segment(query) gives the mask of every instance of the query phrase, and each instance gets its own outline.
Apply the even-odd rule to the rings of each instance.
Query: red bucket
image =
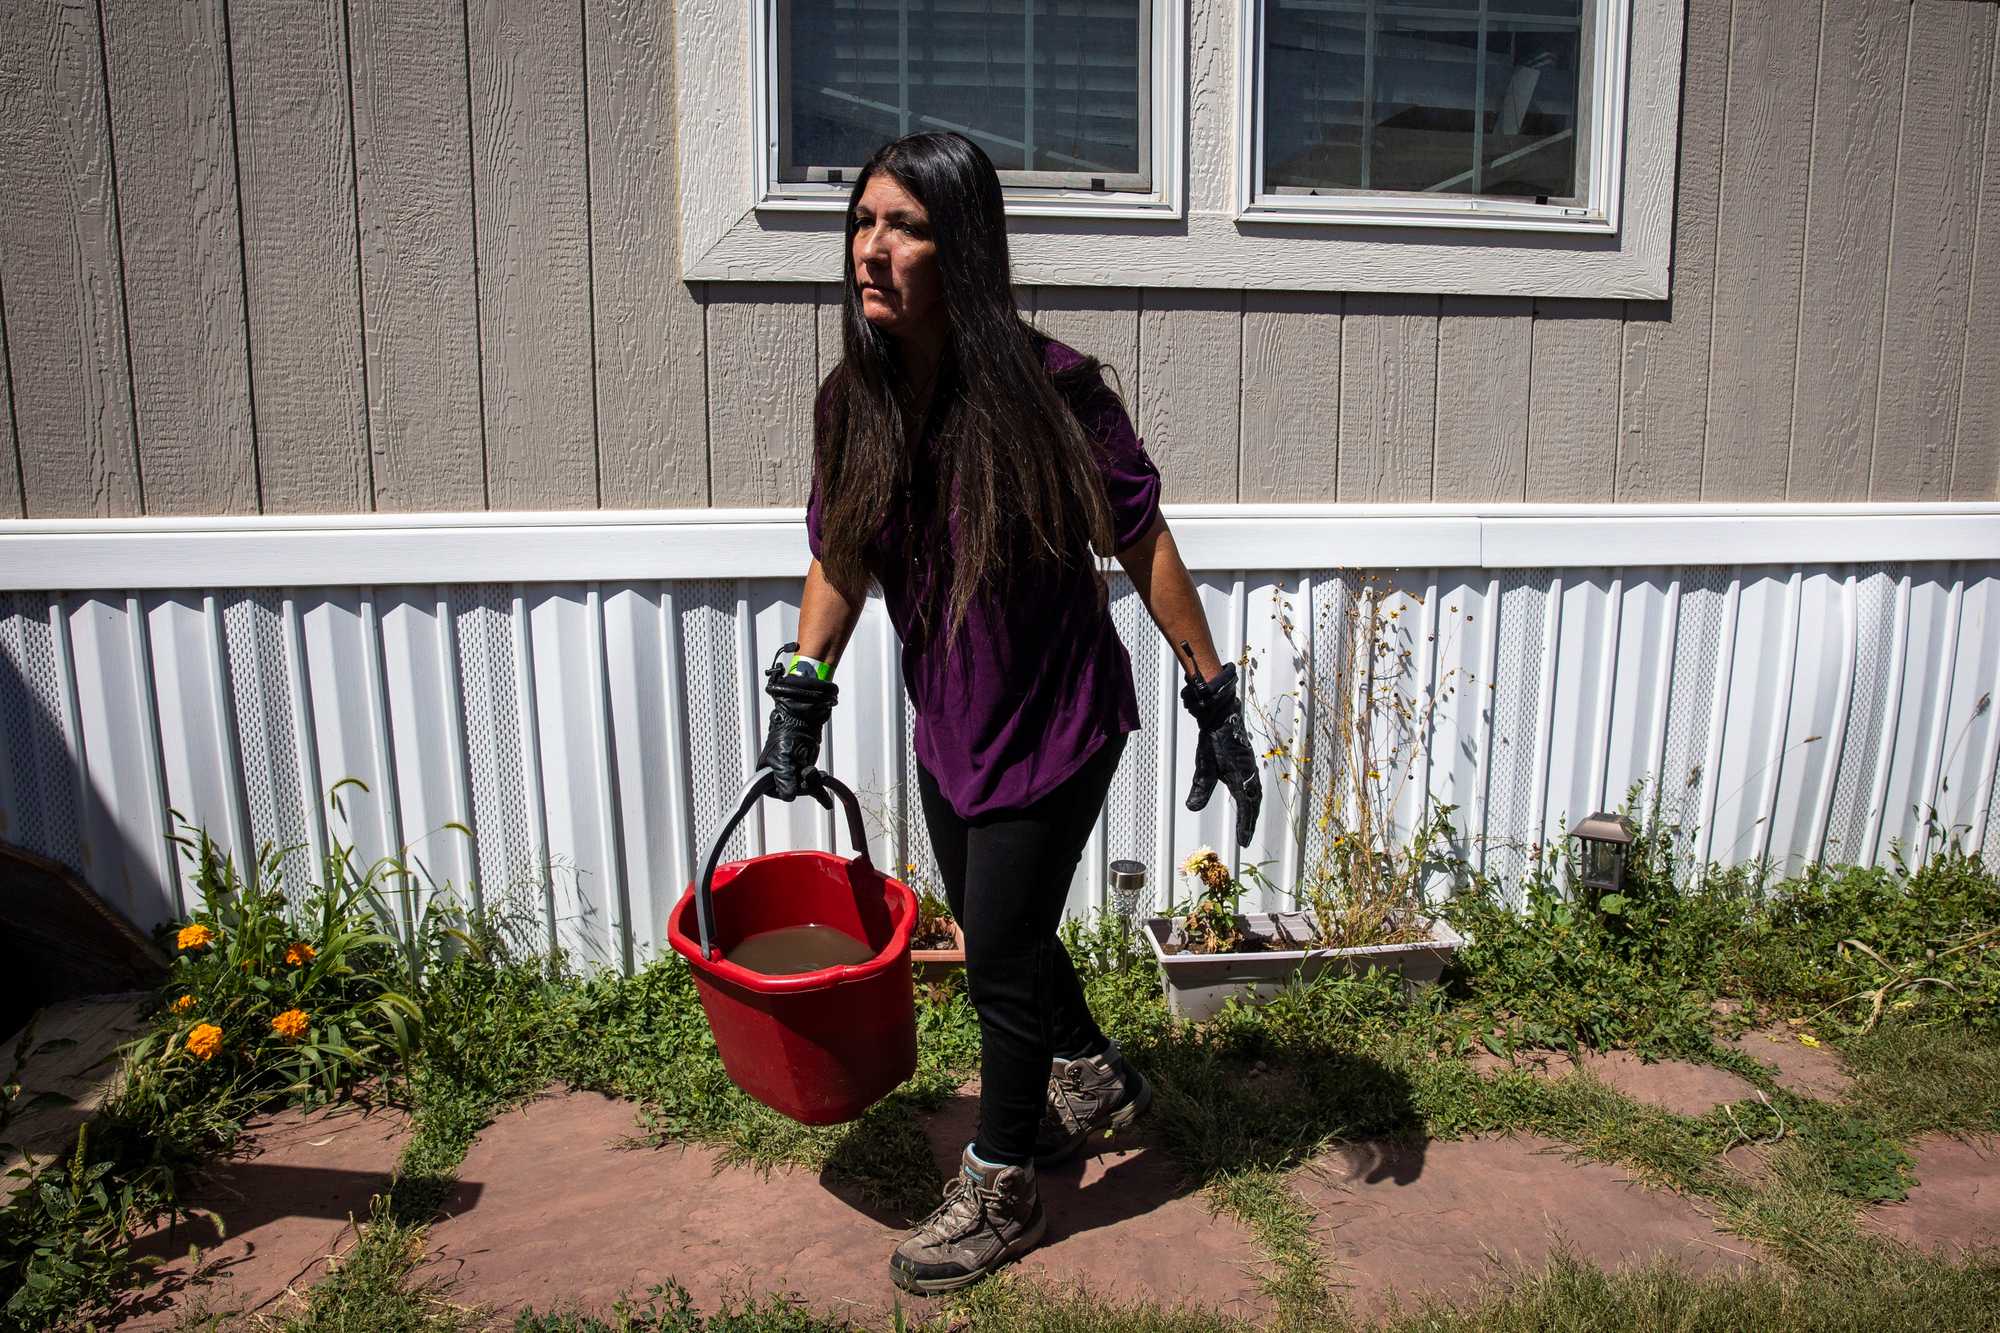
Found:
[[[673,949],[688,960],[726,1072],[739,1088],[767,1106],[808,1125],[851,1121],[909,1077],[917,1067],[916,1028],[910,950],[918,902],[908,886],[877,871],[870,862],[861,811],[851,790],[823,771],[816,776],[843,801],[856,854],[850,861],[819,850],[777,853],[717,866],[733,829],[771,788],[771,773],[760,769],[711,850],[701,880],[689,886],[669,916],[667,935]],[[771,975],[740,967],[726,957],[733,946],[764,932],[803,924],[835,927],[873,951],[866,961],[793,974]]]

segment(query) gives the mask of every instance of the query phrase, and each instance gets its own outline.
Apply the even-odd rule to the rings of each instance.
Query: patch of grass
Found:
[[[1906,1137],[1926,1133],[2000,1133],[2000,1036],[1946,1025],[1914,1023],[1897,1019],[1882,1024],[1873,1031],[1843,1040],[1840,1048],[1856,1081],[1851,1102],[1868,1106],[1896,1134]]]
[[[1262,1283],[1276,1313],[1276,1327],[1285,1330],[1309,1328],[1343,1304],[1329,1286],[1324,1263],[1314,1232],[1318,1218],[1280,1172],[1253,1170],[1213,1178],[1206,1187],[1209,1198],[1248,1227],[1272,1266]]]
[[[439,1279],[416,1280],[413,1273],[422,1255],[422,1230],[397,1222],[387,1206],[381,1206],[353,1247],[330,1263],[328,1275],[307,1292],[297,1313],[283,1314],[266,1323],[285,1333],[456,1333],[481,1325],[476,1312],[450,1302]]]

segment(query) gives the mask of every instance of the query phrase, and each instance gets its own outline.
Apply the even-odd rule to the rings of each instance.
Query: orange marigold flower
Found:
[[[271,1025],[273,1030],[280,1036],[290,1041],[298,1041],[304,1037],[308,1029],[308,1016],[303,1010],[291,1009],[280,1014],[273,1019]]]
[[[177,947],[182,950],[191,950],[204,948],[215,940],[215,931],[205,924],[195,924],[181,928],[177,935]]]
[[[196,1024],[186,1038],[187,1049],[194,1055],[204,1061],[212,1059],[221,1050],[223,1033],[221,1027],[208,1023]]]
[[[316,950],[309,944],[302,942],[294,942],[288,946],[283,959],[287,965],[296,967],[311,962],[316,956]]]
[[[195,998],[190,994],[183,994],[176,999],[171,1006],[174,1012],[185,1013],[195,1005]]]

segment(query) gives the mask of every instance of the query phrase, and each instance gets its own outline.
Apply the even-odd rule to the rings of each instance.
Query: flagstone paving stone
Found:
[[[1585,1051],[1580,1062],[1563,1052],[1521,1051],[1511,1060],[1481,1049],[1471,1059],[1475,1067],[1487,1074],[1510,1068],[1556,1080],[1584,1070],[1630,1098],[1682,1115],[1702,1116],[1715,1106],[1757,1096],[1757,1087],[1739,1075],[1716,1067],[1673,1059],[1646,1061],[1632,1051]]]
[[[1911,1148],[1917,1182],[1904,1202],[1873,1207],[1865,1214],[1869,1223],[1879,1231],[1913,1246],[1956,1254],[2000,1246],[2000,1136],[1957,1137],[1937,1135],[1920,1138]]]
[[[433,1255],[425,1274],[449,1280],[451,1299],[508,1315],[524,1306],[601,1308],[673,1277],[706,1308],[731,1295],[786,1292],[828,1313],[876,1320],[900,1301],[906,1309],[928,1308],[890,1284],[886,1267],[903,1222],[870,1205],[851,1189],[808,1172],[724,1167],[708,1149],[623,1147],[635,1130],[633,1105],[588,1093],[547,1097],[496,1121],[469,1151],[460,1173],[462,1192],[429,1235]],[[1043,1199],[1050,1218],[1049,1241],[1019,1262],[1017,1270],[1054,1283],[1080,1281],[1102,1295],[1195,1304],[1255,1318],[1265,1312],[1257,1279],[1259,1254],[1242,1229],[1187,1193],[1163,1152],[1140,1141],[1043,1175]],[[954,1168],[977,1111],[972,1093],[954,1098],[929,1124],[936,1158]]]
[[[323,1276],[327,1257],[346,1248],[353,1238],[351,1220],[367,1221],[373,1196],[386,1192],[410,1126],[401,1111],[351,1104],[310,1112],[288,1110],[251,1120],[232,1154],[214,1164],[192,1190],[191,1206],[220,1216],[222,1234],[207,1217],[196,1216],[172,1230],[162,1227],[137,1239],[133,1257],[155,1256],[168,1261],[121,1306],[119,1327],[135,1331],[173,1328],[189,1308],[205,1307],[214,1312],[266,1310],[291,1288],[304,1289]],[[187,1258],[190,1243],[203,1247],[196,1260]]]
[[[1801,1095],[1832,1101],[1843,1100],[1851,1092],[1852,1081],[1838,1053],[1823,1045],[1816,1048],[1801,1041],[1798,1034],[1783,1024],[1772,1024],[1729,1037],[1725,1043],[1772,1069],[1775,1082],[1781,1087]]]
[[[1477,1286],[1522,1268],[1538,1269],[1559,1245],[1606,1269],[1667,1257],[1698,1273],[1744,1268],[1758,1261],[1751,1243],[1717,1229],[1689,1199],[1635,1182],[1617,1166],[1566,1157],[1561,1145],[1531,1135],[1406,1143],[1358,1143],[1328,1155],[1293,1177],[1301,1194],[1318,1213],[1331,1280],[1343,1286],[1354,1314],[1376,1316],[1399,1301],[1407,1308],[1419,1294],[1465,1297]]]
[[[74,1151],[78,1128],[100,1109],[119,1084],[117,1048],[145,1031],[143,997],[113,996],[64,1001],[41,1009],[26,1028],[0,1043],[0,1060],[11,1062],[25,1035],[30,1041],[25,1060],[16,1075],[21,1088],[17,1101],[23,1109],[6,1125],[7,1145],[0,1149],[0,1174],[29,1160],[37,1167]],[[21,1185],[21,1179],[0,1175],[0,1204]]]

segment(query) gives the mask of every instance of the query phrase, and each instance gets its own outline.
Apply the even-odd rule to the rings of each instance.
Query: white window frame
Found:
[[[1183,185],[1186,69],[1186,0],[1151,0],[1152,36],[1149,50],[1147,152],[1153,178],[1152,190],[1098,190],[1010,184],[1003,191],[1011,216],[1094,218],[1127,216],[1177,219],[1186,215]],[[777,168],[780,144],[777,14],[785,0],[750,0],[753,24],[751,69],[755,143],[755,209],[764,212],[843,212],[851,184],[781,182]]]
[[[1246,88],[1256,68],[1242,63],[1246,13],[1261,0],[1156,0],[1174,37],[1174,71],[1161,70],[1155,83],[1179,101],[1156,187],[1173,182],[1171,202],[1152,210],[1116,212],[1071,201],[1009,199],[1015,280],[1022,285],[1334,291],[1661,300],[1669,291],[1684,19],[1683,0],[1628,0],[1622,157],[1603,225],[1559,230],[1378,219],[1273,216],[1243,207]],[[769,143],[770,116],[759,110],[770,87],[761,19],[771,0],[676,0],[675,46],[681,268],[686,281],[833,283],[842,279],[844,230],[838,201],[770,201],[761,145]]]
[[[1239,82],[1237,202],[1239,216],[1247,220],[1335,225],[1416,226],[1572,232],[1610,236],[1618,231],[1626,120],[1626,97],[1632,0],[1586,0],[1594,10],[1588,68],[1591,108],[1586,176],[1589,194],[1584,205],[1546,204],[1489,196],[1455,195],[1427,199],[1409,192],[1326,191],[1318,195],[1261,191],[1266,101],[1264,43],[1267,0],[1244,0],[1239,26],[1238,69],[1247,73]]]

